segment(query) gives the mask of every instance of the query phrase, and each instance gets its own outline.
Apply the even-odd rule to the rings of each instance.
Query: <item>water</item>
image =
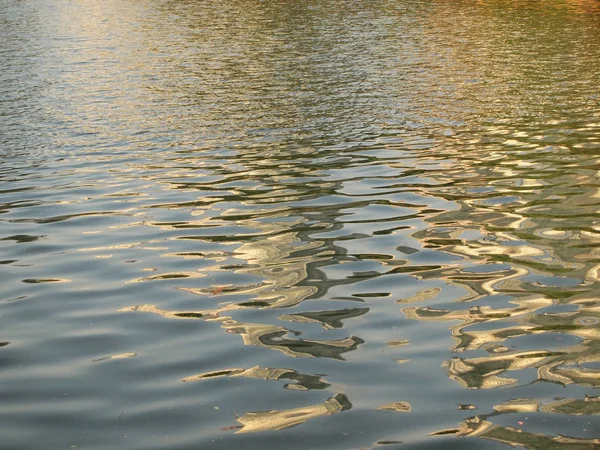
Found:
[[[600,447],[600,288],[600,4],[595,0],[500,1],[420,0],[355,2],[346,0],[272,1],[111,0],[105,1],[1,0],[0,5],[0,261],[0,449],[366,449],[504,449],[516,444],[529,449],[591,449]]]

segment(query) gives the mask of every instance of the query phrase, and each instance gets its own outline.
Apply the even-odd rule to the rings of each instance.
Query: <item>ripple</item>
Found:
[[[474,448],[509,444],[529,448],[595,448],[600,444],[589,421],[597,412],[600,301],[599,138],[600,9],[596,0],[483,2],[456,0],[266,2],[218,1],[57,2],[41,1],[3,3],[0,81],[0,147],[2,280],[0,410],[5,448],[30,448],[34,440],[59,448],[281,448],[371,448],[387,445],[440,446]]]

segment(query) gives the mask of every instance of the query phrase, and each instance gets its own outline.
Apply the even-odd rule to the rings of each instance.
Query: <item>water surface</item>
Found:
[[[600,447],[600,170],[600,4],[595,0],[496,0],[310,1],[73,0],[0,0],[0,377],[0,449],[376,449],[504,449],[514,445],[530,449],[594,449]]]

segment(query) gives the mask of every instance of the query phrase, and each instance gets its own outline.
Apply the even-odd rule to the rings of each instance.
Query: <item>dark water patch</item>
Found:
[[[24,283],[32,284],[49,283],[58,283],[67,282],[71,281],[67,279],[45,278],[37,278],[35,279],[26,279],[20,280]]]
[[[15,236],[4,237],[6,238],[1,238],[0,241],[14,241],[18,243],[26,243],[33,242],[37,240],[45,238],[47,236],[41,236],[21,235],[13,235]]]

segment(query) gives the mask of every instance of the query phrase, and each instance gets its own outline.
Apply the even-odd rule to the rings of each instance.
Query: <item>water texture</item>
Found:
[[[372,0],[228,0],[0,0],[0,449],[508,449],[600,449],[600,3],[596,0]]]

